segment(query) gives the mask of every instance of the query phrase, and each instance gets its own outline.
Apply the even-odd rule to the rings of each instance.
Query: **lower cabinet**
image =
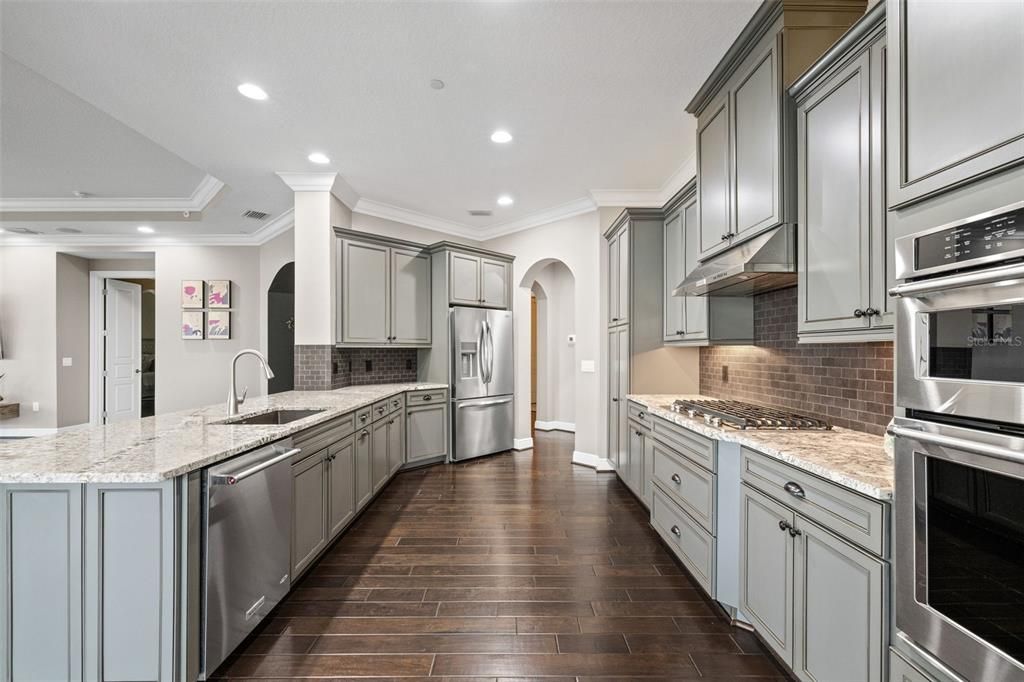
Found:
[[[887,564],[808,520],[799,513],[744,483],[741,489],[741,562],[740,607],[751,619],[756,630],[802,681],[882,682],[886,635],[885,587],[887,579]]]
[[[702,588],[713,598],[716,594],[716,557],[717,551],[716,538],[687,514],[674,500],[671,496],[655,485],[652,490],[651,515],[651,524],[670,547]]]
[[[354,446],[354,456],[355,462],[354,467],[356,509],[360,510],[368,503],[373,494],[373,487],[371,453],[371,437],[370,428],[366,427],[356,432]]]
[[[356,509],[354,477],[355,451],[355,436],[349,436],[329,448],[327,465],[328,509],[328,538],[332,539],[340,533],[354,516]]]
[[[633,421],[627,422],[628,438],[624,461],[620,463],[618,474],[636,496],[644,500],[643,493],[643,480],[644,476],[643,465],[646,435],[644,431]]]
[[[414,404],[410,401],[405,413],[406,462],[411,463],[448,456],[448,410],[446,401],[440,400]]]
[[[372,487],[372,493],[376,494],[388,481],[390,473],[388,457],[388,446],[389,442],[388,433],[389,426],[387,418],[376,421],[371,427],[370,445],[371,455]]]
[[[406,460],[405,415],[404,411],[391,413],[388,423],[388,451],[389,473],[393,474],[399,470],[404,464]]]
[[[329,449],[324,448],[292,465],[292,495],[293,503],[292,528],[291,573],[293,582],[319,555],[329,542],[328,529],[328,509],[329,505],[328,488]]]

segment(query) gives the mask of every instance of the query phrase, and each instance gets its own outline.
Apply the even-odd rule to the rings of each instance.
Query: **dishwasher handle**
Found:
[[[293,448],[263,461],[248,468],[233,474],[220,474],[211,476],[210,481],[212,485],[234,485],[264,470],[301,452],[301,448]]]

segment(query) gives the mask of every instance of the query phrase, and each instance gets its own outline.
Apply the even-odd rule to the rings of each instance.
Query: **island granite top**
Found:
[[[295,391],[249,398],[240,410],[240,417],[280,409],[324,409],[317,414],[283,425],[247,425],[218,423],[227,419],[225,404],[221,404],[99,426],[82,425],[64,429],[53,435],[0,442],[0,483],[134,483],[157,482],[182,475],[301,431],[391,396],[408,391],[446,389],[448,385],[433,383],[405,383],[346,387],[333,391]]]
[[[669,408],[676,399],[711,399],[704,396],[692,395],[628,395],[627,399],[644,406],[649,413],[713,439],[737,443],[870,497],[885,501],[892,499],[894,483],[893,460],[885,453],[883,437],[846,429],[834,428],[828,431],[814,430],[744,430],[728,427],[715,427],[681,413],[674,412]]]

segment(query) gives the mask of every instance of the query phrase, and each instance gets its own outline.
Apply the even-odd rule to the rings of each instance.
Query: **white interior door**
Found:
[[[105,423],[141,417],[141,285],[108,278],[105,282],[104,405]]]

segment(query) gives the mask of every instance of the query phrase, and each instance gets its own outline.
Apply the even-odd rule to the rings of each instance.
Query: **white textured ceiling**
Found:
[[[417,2],[25,2],[6,0],[0,4],[0,48],[20,65],[12,88],[31,80],[34,101],[14,106],[16,164],[3,164],[5,199],[21,192],[59,195],[90,176],[103,191],[123,196],[156,192],[146,184],[168,170],[173,175],[159,191],[174,196],[198,174],[210,174],[226,183],[223,193],[203,216],[202,225],[166,223],[161,228],[233,234],[260,226],[239,217],[245,207],[280,213],[291,204],[290,193],[274,171],[336,170],[360,196],[474,227],[500,225],[586,196],[590,189],[657,189],[694,151],[694,122],[682,109],[758,6],[757,0],[685,0],[677,2]],[[67,118],[76,112],[99,128],[97,113],[106,112],[127,140],[97,161],[96,145],[77,143]],[[265,103],[243,99],[234,89],[242,81],[258,82],[271,96]],[[80,226],[88,233],[133,228],[98,219]],[[511,145],[496,146],[487,138],[499,126],[516,136]],[[333,159],[328,167],[311,164],[305,156],[317,149]],[[495,198],[505,192],[516,198],[513,208],[497,208]],[[472,218],[465,211],[477,208],[495,209],[491,218]],[[7,68],[2,77],[3,114],[7,120]],[[429,88],[432,77],[446,81],[441,91]],[[76,144],[77,152],[54,153]]]

